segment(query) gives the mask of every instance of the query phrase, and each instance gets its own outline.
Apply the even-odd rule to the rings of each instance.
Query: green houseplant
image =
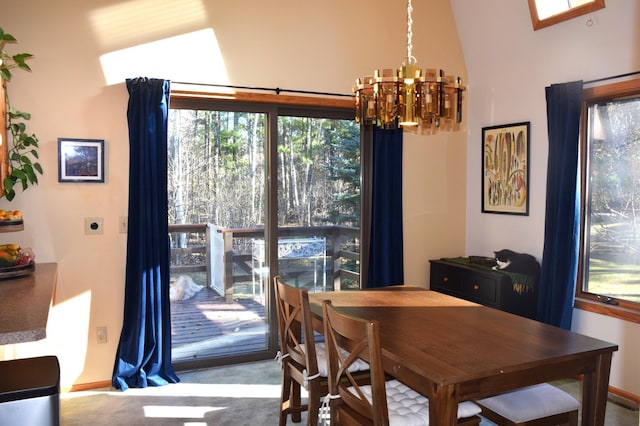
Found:
[[[16,68],[31,71],[26,61],[33,56],[27,53],[10,54],[5,48],[8,44],[14,44],[18,41],[10,34],[5,33],[0,27],[0,92],[4,105],[0,109],[3,113],[0,119],[1,128],[0,135],[2,146],[0,146],[2,164],[0,164],[0,197],[5,196],[8,201],[12,201],[16,195],[15,188],[19,184],[24,192],[29,186],[38,184],[38,174],[42,175],[43,171],[41,166],[38,162],[38,140],[35,134],[28,134],[26,130],[26,123],[30,118],[30,114],[13,108],[6,90],[6,83],[11,80],[11,70]]]

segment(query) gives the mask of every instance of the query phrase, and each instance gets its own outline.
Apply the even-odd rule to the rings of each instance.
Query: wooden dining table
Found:
[[[457,424],[457,406],[460,401],[479,399],[533,384],[568,378],[582,378],[582,425],[604,425],[612,353],[618,349],[617,345],[436,292],[416,287],[399,286],[383,290],[339,291],[309,294],[315,329],[321,333],[322,301],[328,300],[342,311],[351,315],[379,322],[380,337],[385,371],[429,398],[430,424],[441,426]]]

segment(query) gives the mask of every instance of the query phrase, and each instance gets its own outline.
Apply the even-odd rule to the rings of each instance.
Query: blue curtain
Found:
[[[553,325],[567,329],[571,328],[573,305],[578,259],[580,215],[578,176],[579,154],[579,137],[583,83],[580,81],[563,84],[556,84],[546,88],[549,152],[548,156],[546,202],[544,246],[541,272],[538,311],[538,320]]]
[[[385,130],[375,127],[373,134],[373,169],[371,203],[372,204],[368,278],[367,288],[383,287],[403,284],[404,279],[403,266],[403,228],[402,205],[402,174],[403,169],[402,156],[403,148],[402,129]]]
[[[138,78],[126,80],[129,97],[128,114],[130,148],[128,230],[123,325],[115,360],[112,384],[115,388],[125,390],[131,387],[159,386],[179,381],[171,364],[171,345],[169,299],[169,256],[167,178],[167,124],[170,83],[164,80]]]

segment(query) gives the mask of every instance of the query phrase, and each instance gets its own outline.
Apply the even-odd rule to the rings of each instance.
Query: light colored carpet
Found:
[[[130,389],[124,392],[108,388],[62,394],[61,401],[63,426],[133,425],[236,426],[269,426],[278,424],[278,411],[280,392],[280,367],[274,360],[188,372],[178,373],[181,383],[145,389]],[[638,411],[630,410],[616,404],[608,403],[605,426],[639,426]],[[569,380],[555,384],[579,398],[580,382]],[[303,413],[303,422],[297,425],[305,425],[307,416]],[[488,426],[493,424],[483,420],[481,425]],[[294,425],[289,418],[288,425]]]
[[[61,399],[62,423],[67,426],[134,425],[178,425],[199,426],[203,425],[236,426],[277,425],[280,393],[280,369],[275,360],[256,363],[179,373],[181,383],[143,389],[130,389],[124,392],[110,388],[62,394]]]

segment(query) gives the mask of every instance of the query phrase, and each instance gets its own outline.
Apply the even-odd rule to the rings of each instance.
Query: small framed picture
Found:
[[[529,144],[530,122],[509,124],[482,128],[483,153],[482,158],[482,213],[497,213],[519,215],[528,215],[530,190],[529,183]]]
[[[58,171],[58,182],[77,182],[100,183],[104,183],[104,140],[59,138],[58,143],[59,164]]]

